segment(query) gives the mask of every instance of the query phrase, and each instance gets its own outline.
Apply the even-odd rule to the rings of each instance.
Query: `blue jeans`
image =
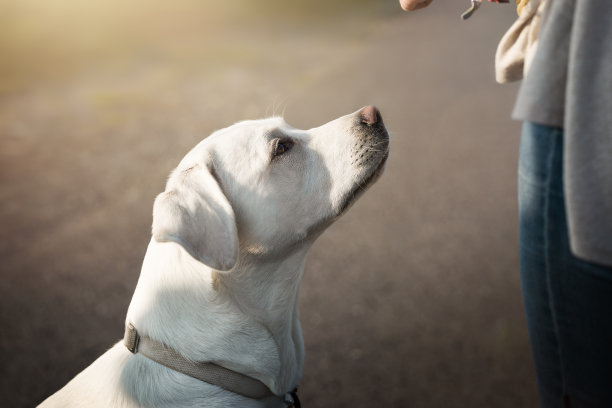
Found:
[[[520,262],[523,297],[542,407],[605,407],[612,408],[612,270],[577,259],[570,251],[564,199],[563,176],[563,129],[528,123],[524,124],[520,148],[519,183]]]

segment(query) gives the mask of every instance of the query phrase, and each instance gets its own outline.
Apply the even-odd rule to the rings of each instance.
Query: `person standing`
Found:
[[[548,0],[537,37],[537,48],[521,85],[512,117],[523,122],[519,159],[519,214],[521,282],[524,304],[542,407],[601,408],[612,407],[612,0]],[[427,7],[433,0],[398,0],[404,10],[411,11]],[[528,1],[517,0],[517,5],[523,8]]]

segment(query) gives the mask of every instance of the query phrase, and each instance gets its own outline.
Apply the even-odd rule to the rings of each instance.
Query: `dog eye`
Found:
[[[293,145],[293,142],[288,140],[278,140],[275,146],[273,156],[276,157],[281,155],[289,151]]]

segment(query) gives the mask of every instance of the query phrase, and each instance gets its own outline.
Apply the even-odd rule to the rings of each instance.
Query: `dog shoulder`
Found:
[[[129,408],[139,408],[138,404],[126,397],[119,386],[121,371],[131,354],[122,343],[118,343],[97,359],[89,366],[76,376],[62,388],[39,405],[40,408],[75,408],[79,407],[102,408],[114,407]]]

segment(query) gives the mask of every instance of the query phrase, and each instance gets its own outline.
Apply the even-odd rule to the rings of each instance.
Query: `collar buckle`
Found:
[[[284,402],[287,408],[301,408],[301,404],[297,393],[298,391],[296,387],[294,390],[286,394],[284,398]]]

